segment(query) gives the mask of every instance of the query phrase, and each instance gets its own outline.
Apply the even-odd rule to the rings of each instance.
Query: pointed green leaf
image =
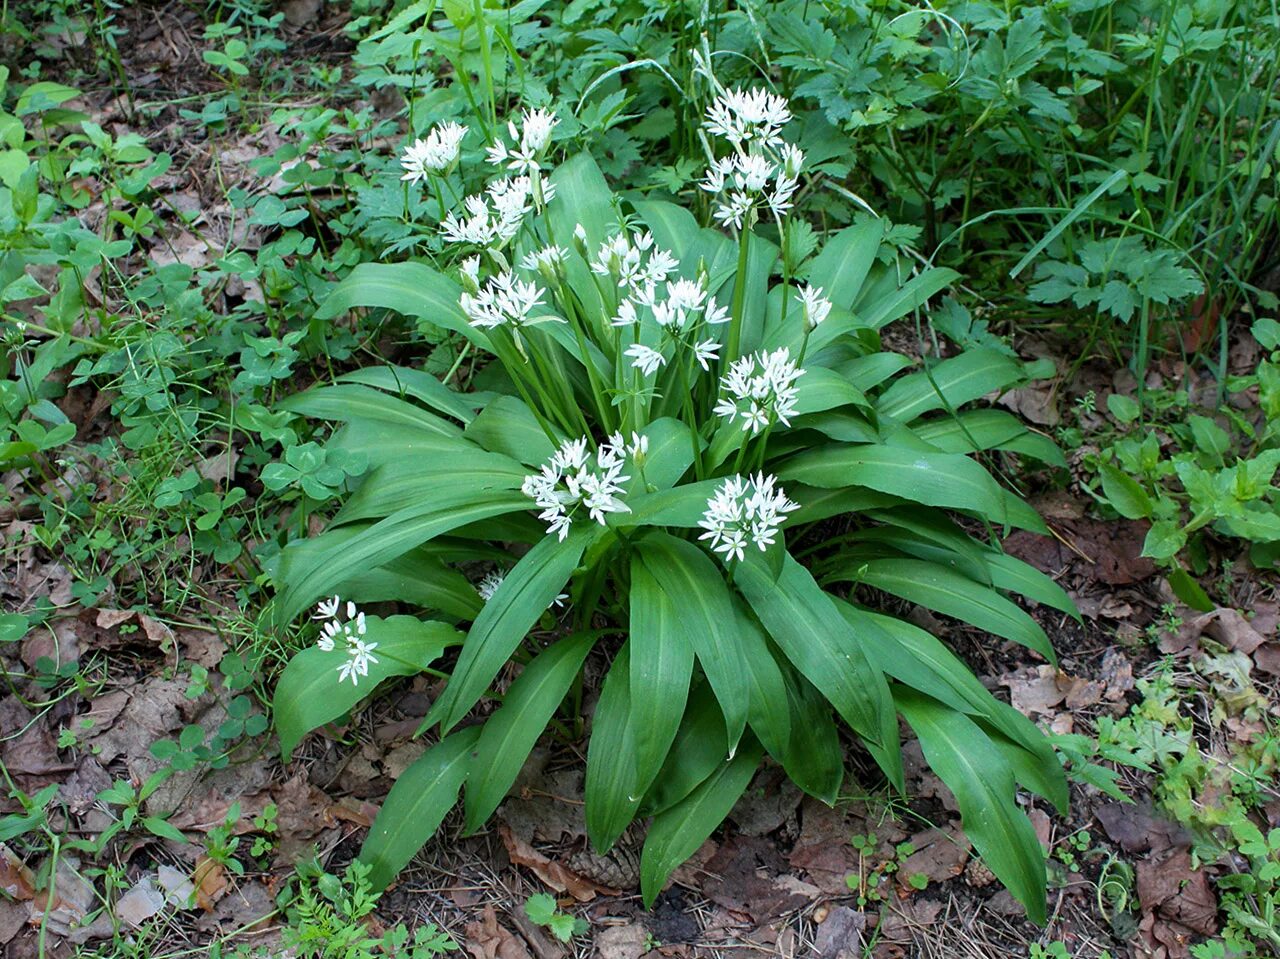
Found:
[[[428,750],[401,774],[383,803],[361,849],[359,859],[371,867],[369,878],[374,890],[382,890],[435,833],[450,808],[456,803],[458,794],[472,767],[472,748],[480,734],[479,728],[469,728],[449,736]]]
[[[680,622],[700,664],[717,697],[726,718],[729,748],[733,749],[745,728],[749,701],[749,685],[746,681],[742,652],[733,628],[735,620],[731,597],[721,572],[707,554],[693,544],[664,533],[654,533],[639,541],[636,547],[646,567],[681,614]]]
[[[900,687],[895,693],[899,708],[918,736],[926,761],[953,793],[961,810],[963,830],[992,872],[1026,908],[1029,917],[1042,926],[1046,920],[1046,871],[1044,854],[1029,820],[1015,803],[1015,778],[1000,750],[971,719],[921,694]]]
[[[291,659],[278,681],[273,702],[273,711],[283,757],[287,760],[298,743],[306,733],[339,718],[372,692],[384,680],[391,677],[417,674],[440,656],[447,647],[462,642],[462,633],[444,623],[424,622],[409,616],[394,616],[387,619],[367,615],[365,641],[378,644],[370,662],[368,675],[359,677],[356,683],[338,681],[338,669],[348,658],[344,643],[328,653],[314,646],[303,650]]]
[[[630,619],[629,625],[631,722],[635,743],[636,782],[634,788],[637,795],[646,792],[659,772],[674,739],[686,706],[694,662],[694,649],[680,623],[678,608],[644,564],[641,554],[636,553],[631,562]]]
[[[1056,662],[1056,657],[1044,631],[1026,612],[993,590],[937,563],[914,558],[888,558],[865,561],[858,569],[839,572],[833,578],[837,580],[857,580],[931,610],[959,619],[976,627],[1021,644],[1038,652],[1051,662]]]
[[[984,468],[966,456],[909,450],[886,445],[827,445],[799,455],[786,462],[778,472],[781,479],[827,488],[862,486],[927,505],[977,512],[997,522],[1004,522],[1008,512],[1004,493]]]
[[[530,752],[563,699],[599,634],[588,632],[566,638],[540,653],[528,664],[506,693],[502,705],[486,722],[474,750],[473,771],[468,781],[464,802],[467,833],[475,833],[497,808],[516,779]]]
[[[871,664],[863,640],[839,614],[831,598],[818,585],[807,570],[788,554],[784,554],[781,573],[776,579],[764,564],[754,558],[738,565],[735,578],[741,592],[774,641],[800,673],[816,687],[865,742],[892,783],[904,788],[895,709],[883,673]]]
[[[591,725],[584,786],[584,817],[589,839],[598,853],[607,851],[632,821],[642,798],[635,792],[635,733],[631,720],[629,642],[623,645],[605,677]]]
[[[697,849],[723,821],[751,781],[762,755],[761,747],[750,736],[742,741],[736,755],[717,769],[712,775],[677,805],[656,816],[647,834],[641,857],[641,876],[642,896],[646,908],[650,908],[672,871],[691,856]]]
[[[547,535],[527,553],[505,577],[472,625],[448,685],[423,722],[423,729],[439,721],[444,732],[452,729],[473,706],[569,579],[587,546],[597,536],[594,530],[574,530],[564,541]]]
[[[1020,381],[1024,375],[1021,363],[1004,354],[991,349],[970,349],[953,358],[936,362],[928,372],[920,372],[900,378],[884,391],[877,405],[880,412],[906,423],[928,412],[949,407],[953,409],[992,392],[1004,389]]]

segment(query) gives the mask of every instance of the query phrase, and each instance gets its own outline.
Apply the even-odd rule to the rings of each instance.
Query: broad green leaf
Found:
[[[450,389],[433,376],[423,371],[401,366],[385,366],[358,369],[338,377],[339,382],[359,383],[395,394],[411,396],[439,412],[451,416],[465,424],[470,422],[474,417],[473,407],[476,396],[460,394]]]
[[[708,501],[722,483],[723,479],[711,479],[650,493],[637,495],[628,500],[631,512],[609,514],[609,525],[613,527],[657,526],[687,528],[696,528],[704,517]]]
[[[363,420],[415,428],[452,437],[462,435],[460,427],[413,404],[370,387],[354,383],[322,386],[286,398],[277,404],[276,408],[316,418],[344,421]]]
[[[420,550],[414,550],[373,570],[357,573],[344,582],[338,591],[343,597],[359,603],[400,602],[436,611],[459,620],[472,620],[484,605],[474,587],[461,573]]]
[[[733,601],[737,632],[750,687],[748,719],[753,731],[766,749],[776,757],[788,755],[791,738],[791,712],[788,706],[787,684],[780,666],[764,632],[742,599],[735,595]]]
[[[468,780],[464,801],[467,833],[475,833],[497,808],[516,779],[534,745],[562,701],[598,636],[598,632],[586,632],[566,638],[540,653],[527,665],[506,693],[501,707],[487,720],[473,753],[473,770]]]
[[[348,498],[335,518],[335,524],[381,518],[412,507],[444,485],[479,490],[519,490],[528,470],[508,457],[483,450],[472,444],[460,442],[458,450],[448,456],[403,458],[378,467],[365,476],[356,491]]]
[[[1212,612],[1217,606],[1196,580],[1181,566],[1169,572],[1168,579],[1169,584],[1175,595],[1189,607],[1201,612]]]
[[[694,451],[688,427],[680,421],[667,416],[653,421],[641,431],[650,443],[642,473],[644,482],[660,491],[673,486],[686,472],[694,460]],[[644,488],[640,483],[641,471],[632,467],[637,490]]]
[[[875,329],[881,329],[893,321],[917,309],[922,308],[929,298],[951,285],[960,275],[955,271],[948,268],[934,268],[917,275],[890,295],[876,301],[856,304],[865,324]]]
[[[903,500],[891,495],[864,488],[822,488],[788,483],[786,489],[788,496],[801,507],[790,518],[792,522],[812,522],[847,513],[860,513],[875,509],[898,506],[903,504]]]
[[[927,697],[901,687],[896,692],[897,705],[919,738],[926,762],[953,793],[960,808],[964,832],[981,855],[985,864],[1023,905],[1032,921],[1042,925],[1046,922],[1046,879],[1045,858],[1030,822],[1015,803],[1015,777],[1001,752],[971,719]]]
[[[423,729],[439,721],[444,732],[452,729],[473,706],[569,579],[587,546],[596,536],[596,532],[575,530],[563,541],[548,535],[527,553],[505,577],[472,625],[449,683],[424,720]]]
[[[958,711],[970,714],[1000,733],[1027,753],[1035,768],[1035,775],[1018,780],[1064,810],[1067,800],[1067,789],[1061,766],[1046,738],[1037,726],[1020,713],[996,699],[974,675],[972,670],[931,634],[901,619],[869,611],[841,602],[837,608],[856,628],[870,621],[880,627],[885,642],[868,648],[874,662],[888,674],[907,686],[921,692]]]
[[[1004,493],[985,469],[971,459],[961,455],[912,451],[881,445],[850,446],[828,445],[794,457],[780,467],[780,479],[825,488],[861,486],[927,505],[972,511],[1003,523],[1008,513]]]
[[[754,559],[739,564],[735,572],[738,587],[774,641],[798,671],[816,687],[866,743],[892,783],[902,789],[903,777],[893,702],[883,673],[872,665],[864,645],[877,639],[873,636],[864,641],[839,614],[833,601],[818,585],[806,569],[785,553],[780,574],[776,579],[762,562]]]
[[[707,684],[701,682],[692,692],[678,732],[662,769],[639,808],[640,813],[646,816],[659,814],[684,799],[730,757],[725,747],[726,732],[723,714],[713,692]]]
[[[980,450],[997,449],[1012,451],[1037,459],[1049,465],[1065,468],[1067,464],[1061,451],[1053,441],[1046,436],[1031,431],[1019,420],[1011,414],[1002,410],[981,409],[964,411],[954,416],[945,415],[914,423],[912,428],[916,435],[944,453],[972,453]]]
[[[839,373],[864,392],[872,390],[899,372],[911,365],[911,360],[902,354],[890,352],[877,352],[864,356],[860,356],[843,362],[833,368]]]
[[[434,834],[451,807],[456,803],[458,794],[472,767],[472,748],[480,734],[480,728],[472,727],[450,735],[429,749],[400,775],[382,805],[361,849],[359,859],[370,866],[369,880],[375,890],[383,890]]]
[[[394,616],[387,619],[367,615],[365,641],[375,645],[367,676],[357,677],[355,682],[338,682],[338,668],[348,660],[344,642],[340,641],[335,649],[327,652],[313,646],[297,653],[289,662],[278,681],[273,702],[273,710],[282,753],[286,761],[300,740],[309,732],[339,718],[372,692],[384,680],[394,676],[415,675],[438,658],[446,648],[461,642],[463,634],[444,623],[424,622],[409,616]]]
[[[679,621],[724,712],[730,750],[735,747],[745,728],[749,703],[749,685],[746,679],[742,652],[734,631],[735,617],[731,597],[720,570],[707,554],[693,544],[664,533],[653,533],[638,541],[636,548],[648,570],[681,614]]]
[[[1132,477],[1108,464],[1100,464],[1100,475],[1103,488],[1107,500],[1123,517],[1136,520],[1149,517],[1153,509],[1153,505],[1147,493]]]
[[[1029,748],[1022,740],[1009,737],[1000,726],[983,720],[980,724],[993,743],[1000,749],[1019,784],[1052,803],[1060,814],[1065,815],[1069,812],[1069,790],[1062,764],[1049,741],[1033,723],[1010,705],[996,701],[997,712],[1006,712],[1008,723],[1022,722],[1030,726],[1030,734],[1036,737],[1033,748]]]
[[[804,791],[828,805],[833,805],[837,800],[844,773],[844,752],[830,705],[816,688],[803,677],[788,669],[785,675],[787,699],[790,712],[790,738],[786,750],[780,755],[771,753],[782,765],[793,782]]]
[[[334,319],[357,307],[390,309],[407,316],[420,319],[433,326],[459,333],[483,350],[490,351],[488,339],[480,330],[471,326],[460,305],[461,288],[457,283],[426,264],[415,262],[395,263],[361,263],[332,289],[315,315],[318,320]]]
[[[646,567],[641,554],[635,553],[630,566],[629,626],[631,727],[635,741],[636,795],[646,792],[659,772],[675,737],[685,710],[694,664],[694,650],[680,621],[680,610]]]
[[[852,310],[883,241],[884,227],[882,220],[868,218],[859,223],[839,231],[827,238],[821,251],[808,265],[808,283],[822,289],[824,294],[833,304]]]
[[[1142,555],[1158,560],[1170,560],[1186,545],[1187,539],[1185,529],[1177,523],[1169,520],[1158,520],[1152,524],[1144,541]]]
[[[723,821],[749,784],[761,759],[761,746],[748,736],[742,743],[735,756],[722,765],[681,802],[656,816],[648,831],[641,855],[641,877],[642,897],[646,908],[650,908],[673,870],[690,857]]]
[[[992,349],[969,349],[958,356],[935,363],[927,373],[922,371],[896,380],[881,396],[877,405],[880,412],[906,423],[926,413],[949,406],[954,409],[994,391],[1002,390],[1020,381],[1024,375],[1021,363]]]
[[[911,602],[966,622],[976,627],[1021,644],[1038,652],[1051,662],[1056,662],[1056,657],[1042,627],[1023,610],[993,590],[939,564],[913,558],[875,559],[865,562],[859,569],[842,571],[834,578],[862,582]]]
[[[584,814],[587,833],[593,847],[600,853],[607,851],[632,821],[642,798],[635,792],[635,734],[631,718],[629,641],[622,646],[604,679],[592,723],[588,745],[584,791]]]
[[[355,574],[380,566],[439,535],[485,518],[529,508],[529,500],[521,494],[503,490],[474,490],[442,486],[420,504],[391,515],[367,528],[356,536],[326,539],[327,533],[314,538],[305,552],[286,549],[281,560],[279,580],[283,587],[277,598],[276,622],[287,623],[318,598],[333,592],[337,586]]]
[[[807,369],[796,383],[796,412],[801,415],[815,413],[850,405],[869,409],[870,405],[862,391],[834,371],[817,367]]]
[[[369,420],[355,420],[339,427],[325,445],[326,450],[346,452],[355,458],[363,457],[371,469],[408,460],[450,456],[474,447],[462,437],[427,430],[422,428]]]
[[[513,460],[532,466],[542,465],[555,453],[555,447],[528,407],[518,398],[499,395],[487,405],[466,428],[465,437],[488,451],[504,454]],[[561,442],[568,437],[557,437]]]
[[[1061,611],[1080,621],[1080,614],[1074,603],[1066,593],[1053,579],[1022,561],[1008,554],[991,551],[984,555],[993,585],[1002,590],[1015,593],[1033,601]]]

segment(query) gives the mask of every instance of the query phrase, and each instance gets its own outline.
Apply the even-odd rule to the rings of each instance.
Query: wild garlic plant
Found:
[[[838,796],[846,767],[839,726],[853,731],[896,791],[905,788],[897,722],[905,717],[933,768],[955,793],[971,842],[1036,919],[1044,920],[1044,855],[1014,795],[1019,786],[1062,809],[1067,795],[1062,765],[1034,724],[990,695],[969,669],[929,632],[875,608],[887,593],[1054,657],[1043,631],[1010,595],[1075,612],[1053,581],[1000,551],[1001,530],[1044,527],[1035,512],[997,482],[974,454],[1023,455],[1059,463],[1057,448],[1006,412],[966,405],[1028,378],[1024,365],[1000,353],[975,350],[916,370],[909,358],[881,349],[880,328],[918,309],[956,277],[944,269],[901,278],[874,219],[831,235],[815,254],[795,259],[785,242],[805,159],[787,140],[787,102],[762,91],[725,91],[706,113],[710,168],[686,205],[613,194],[589,155],[556,162],[554,115],[525,110],[487,150],[496,178],[441,218],[440,235],[459,255],[455,268],[408,262],[360,265],[321,308],[322,320],[356,308],[390,308],[466,338],[477,366],[468,391],[407,366],[360,369],[284,402],[285,409],[338,423],[327,443],[370,462],[325,532],[287,547],[274,571],[280,623],[336,591],[347,603],[395,602],[408,613],[384,618],[329,599],[320,640],[289,663],[274,708],[286,756],[308,731],[342,716],[381,681],[425,671],[444,684],[421,728],[435,743],[395,784],[361,852],[384,886],[433,833],[464,787],[466,829],[479,830],[503,799],[548,724],[564,737],[588,732],[585,816],[592,843],[606,850],[638,816],[650,819],[642,857],[642,895],[651,904],[669,875],[721,822],[763,761],[779,763],[802,790],[829,803]],[[405,152],[404,165],[429,190],[432,172],[455,161],[459,133],[442,127]]]

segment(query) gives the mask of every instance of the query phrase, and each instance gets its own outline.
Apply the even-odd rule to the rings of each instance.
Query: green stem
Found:
[[[740,345],[745,293],[746,274],[749,254],[750,231],[745,229],[740,233],[738,261],[731,306],[731,320],[725,365],[738,358]]]

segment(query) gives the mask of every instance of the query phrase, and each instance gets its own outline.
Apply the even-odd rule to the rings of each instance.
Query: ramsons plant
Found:
[[[707,114],[707,171],[691,209],[612,192],[587,154],[553,165],[556,116],[527,110],[486,151],[502,175],[459,203],[447,178],[470,131],[441,128],[405,151],[406,178],[448,208],[439,228],[457,266],[413,262],[359,265],[324,303],[322,319],[359,307],[393,309],[466,338],[471,363],[442,380],[408,367],[365,368],[284,402],[288,411],[340,422],[326,448],[370,464],[325,532],[285,549],[276,568],[278,621],[289,622],[318,600],[323,634],[284,670],[274,709],[286,756],[308,731],[340,717],[387,678],[427,671],[448,681],[421,728],[441,737],[395,784],[360,854],[384,886],[434,832],[462,790],[467,830],[479,829],[502,801],[543,729],[580,733],[586,661],[593,651],[604,672],[587,745],[586,820],[593,845],[606,850],[636,817],[652,817],[641,859],[645,902],[725,817],[768,754],[810,795],[834,803],[844,774],[839,721],[855,733],[896,789],[904,789],[898,715],[918,734],[927,761],[954,792],[972,843],[1037,921],[1044,921],[1044,855],[1014,796],[1019,785],[1064,808],[1068,797],[1060,761],[1033,724],[993,696],[933,635],[872,607],[877,590],[921,604],[1054,657],[1043,631],[1007,594],[1074,611],[1053,581],[999,551],[1000,527],[1044,528],[1036,513],[998,483],[971,454],[1002,449],[1054,462],[1057,449],[1004,412],[958,408],[1027,379],[1021,363],[981,348],[913,372],[908,358],[881,349],[878,329],[920,307],[956,275],[933,269],[903,280],[882,249],[883,229],[874,219],[832,235],[818,252],[811,228],[788,218],[795,193],[806,187],[803,153],[785,140],[788,103],[762,91],[724,91]],[[392,599],[423,613],[379,618],[355,606]],[[436,672],[450,647],[459,647],[451,670]]]

